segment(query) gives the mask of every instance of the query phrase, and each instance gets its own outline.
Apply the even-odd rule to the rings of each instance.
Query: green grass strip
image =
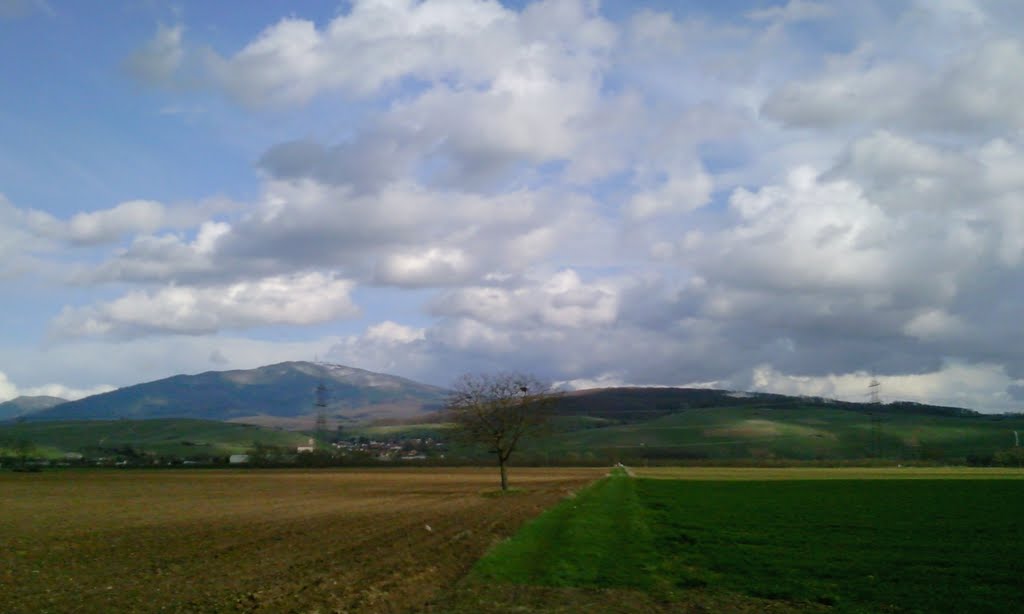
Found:
[[[477,563],[471,575],[472,580],[551,586],[651,588],[650,563],[653,559],[654,548],[636,493],[635,481],[629,478],[620,470],[549,510],[527,525],[513,537],[495,547]]]

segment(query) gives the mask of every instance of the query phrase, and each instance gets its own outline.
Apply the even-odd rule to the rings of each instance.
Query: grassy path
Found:
[[[654,554],[653,543],[636,492],[636,483],[619,468],[615,474],[598,482],[579,495],[563,502],[525,527],[511,539],[495,547],[474,569],[475,580],[483,581],[557,586],[650,588],[650,572],[648,568]]]

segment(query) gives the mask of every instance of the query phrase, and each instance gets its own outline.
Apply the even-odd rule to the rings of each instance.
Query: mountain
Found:
[[[20,396],[14,399],[0,403],[0,420],[5,420],[20,417],[43,410],[48,409],[68,401],[62,398],[50,396]]]
[[[312,425],[317,409],[314,404],[317,386],[324,385],[325,391],[326,413],[331,423],[341,420],[365,420],[377,418],[407,418],[438,409],[442,406],[446,391],[440,388],[389,375],[333,364],[302,362],[286,362],[248,370],[212,371],[194,375],[179,375],[151,382],[139,384],[69,402],[31,415],[31,420],[73,420],[177,418],[193,418],[306,428]]]

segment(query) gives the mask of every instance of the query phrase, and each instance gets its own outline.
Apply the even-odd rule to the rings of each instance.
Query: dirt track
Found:
[[[598,469],[513,469],[512,485],[525,491],[505,497],[482,496],[495,488],[496,470],[485,469],[274,471],[94,471],[30,474],[0,474],[0,612],[293,612],[402,611],[422,604],[460,578],[489,545],[511,534],[523,521],[607,471]]]

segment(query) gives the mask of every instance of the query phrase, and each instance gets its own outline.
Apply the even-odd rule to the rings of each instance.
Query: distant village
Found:
[[[178,455],[156,454],[128,445],[92,448],[81,452],[68,452],[57,458],[43,458],[35,450],[27,449],[18,454],[0,456],[0,467],[35,469],[46,467],[98,466],[119,467],[204,466],[323,466],[352,464],[399,463],[445,459],[447,444],[433,437],[401,437],[382,439],[360,436],[330,441],[318,440],[311,437],[302,445],[291,447],[254,442],[245,452],[226,455],[209,454],[202,451],[203,446],[183,440],[182,445],[197,447],[196,453]]]
[[[420,461],[445,458],[446,444],[434,438],[416,438],[374,439],[360,436],[331,442],[326,446],[318,446],[315,438],[309,438],[307,444],[298,446],[294,450],[294,455],[280,448],[273,449],[269,446],[256,446],[247,453],[230,455],[228,464],[237,465],[271,463],[277,462],[302,465],[317,461],[335,460],[392,462],[397,461]]]

